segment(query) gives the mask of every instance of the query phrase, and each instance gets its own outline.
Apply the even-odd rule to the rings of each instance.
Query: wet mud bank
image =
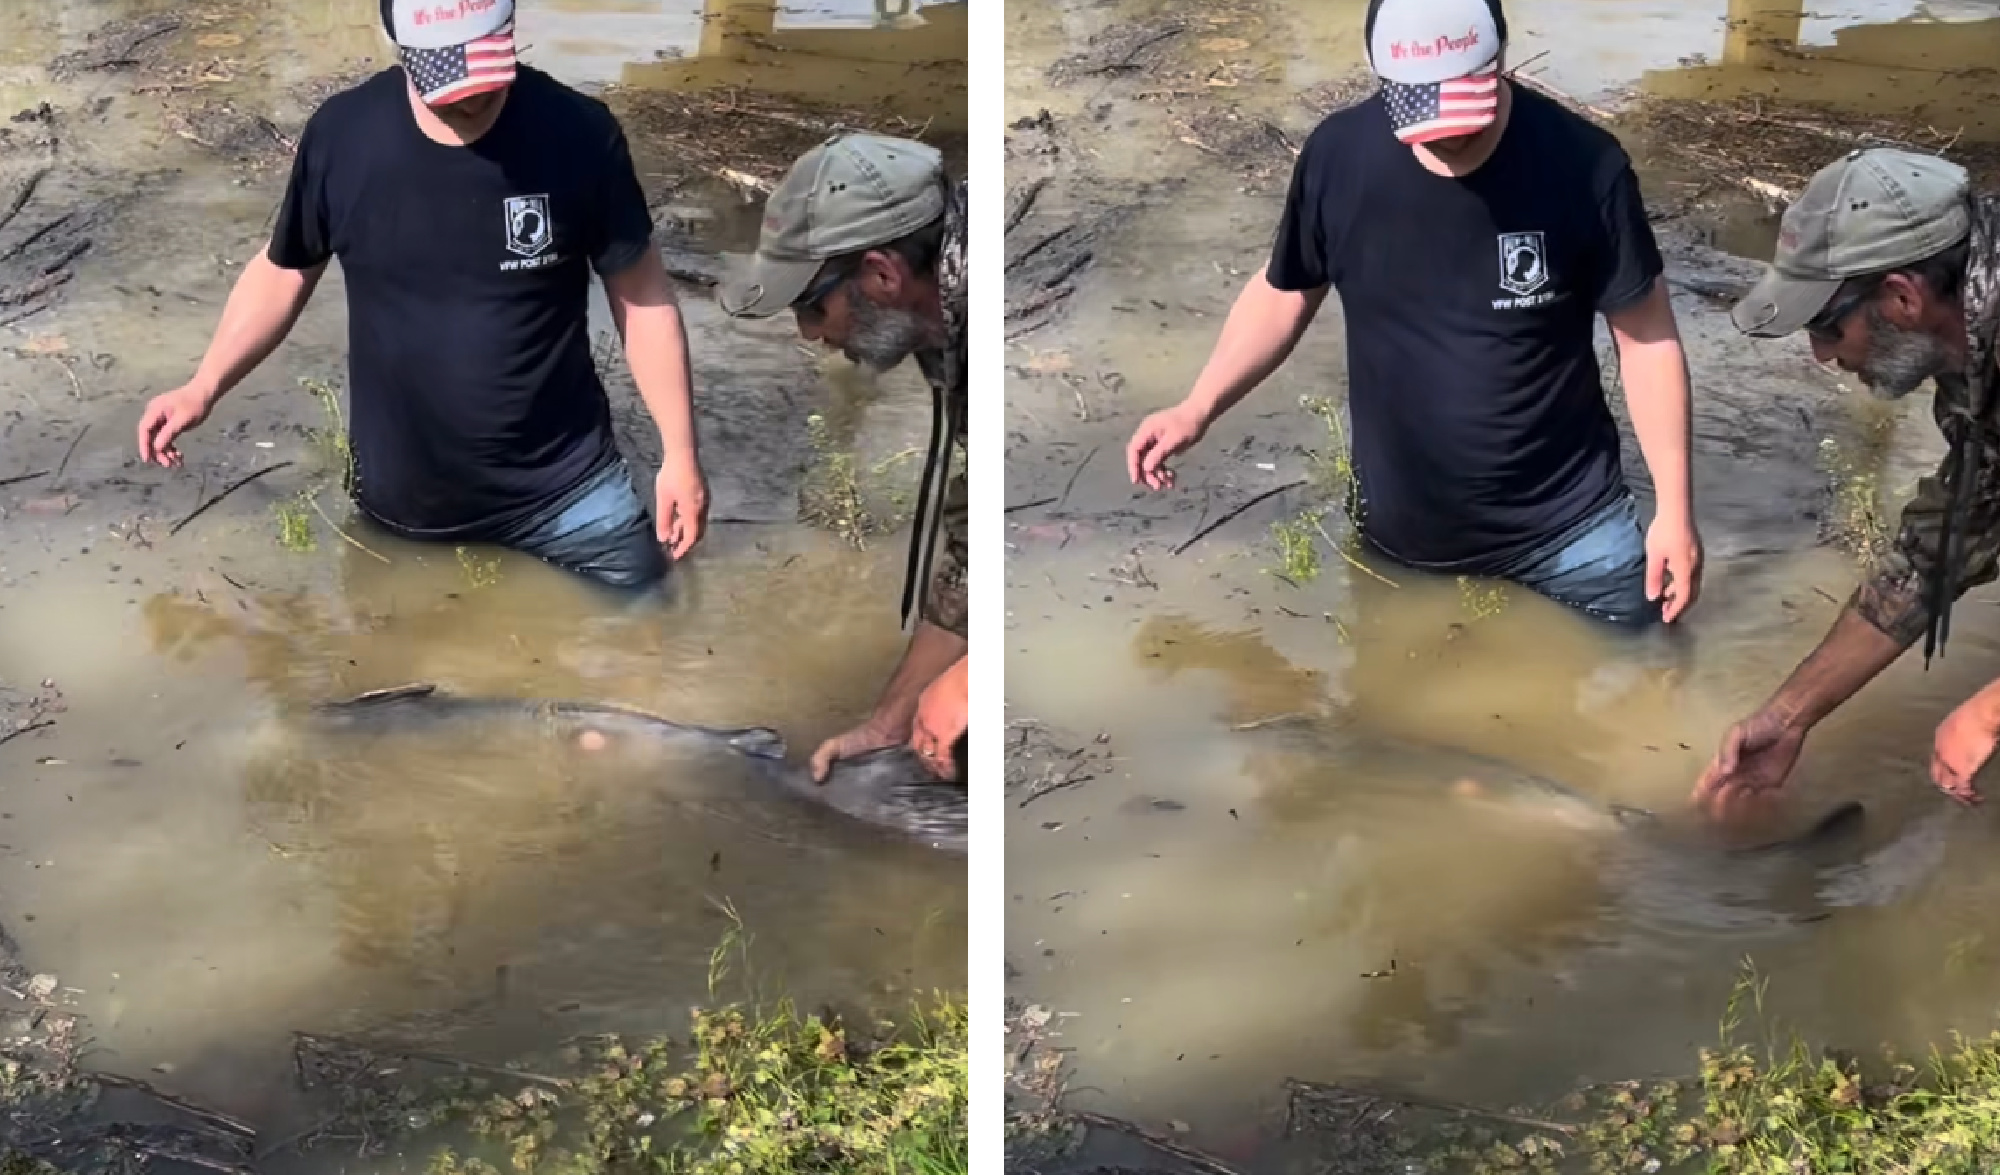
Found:
[[[1518,77],[1618,132],[1637,162],[1695,380],[1694,481],[1706,563],[1702,602],[1683,631],[1633,645],[1497,585],[1401,573],[1351,558],[1334,492],[1344,476],[1342,324],[1332,301],[1285,366],[1177,463],[1180,489],[1152,494],[1129,483],[1122,449],[1141,417],[1177,402],[1192,384],[1241,285],[1264,261],[1297,147],[1324,114],[1363,96],[1359,3],[1318,10],[1255,3],[1070,5],[1009,16],[1007,171],[1007,555],[1010,1081],[1025,1170],[1367,1170],[1411,1157],[1393,1138],[1453,1123],[1560,1120],[1569,1156],[1600,1103],[1566,1116],[1547,1108],[1582,1088],[1616,1114],[1661,1103],[1629,1078],[1695,1074],[1747,954],[1772,977],[1773,1001],[1808,1040],[1919,1051],[1959,1027],[1982,1036],[1992,1023],[1978,984],[1994,965],[1974,913],[2000,882],[1980,860],[1991,829],[1942,809],[1921,773],[1935,721],[1980,684],[1997,633],[1982,618],[1961,653],[1931,667],[1899,664],[1813,737],[1785,831],[1846,800],[1866,804],[1866,828],[1838,861],[1713,874],[1585,828],[1544,803],[1422,765],[1276,754],[1255,735],[1285,721],[1323,722],[1499,760],[1605,802],[1676,814],[1726,724],[1760,701],[1824,631],[1940,446],[1925,395],[1881,405],[1813,363],[1803,344],[1744,341],[1726,317],[1774,241],[1777,209],[1814,169],[1854,146],[1888,141],[1946,152],[1983,179],[1997,174],[1981,74],[1950,47],[1992,36],[1990,13],[1927,21],[1888,4],[1841,30],[1744,28],[1746,4],[1701,6],[1635,49],[1631,12],[1527,0],[1510,6]],[[1599,352],[1642,513],[1651,498],[1605,330]],[[1064,1157],[1028,1137],[1082,1128],[1091,1143]],[[1699,1080],[1678,1092],[1682,1112],[1703,1104]]]
[[[184,443],[185,469],[141,467],[132,434],[143,403],[192,374],[243,262],[265,240],[300,128],[320,100],[388,63],[372,12],[315,6],[275,13],[235,3],[171,6],[104,1],[0,13],[0,824],[0,915],[37,973],[55,976],[92,1049],[88,1064],[254,1125],[267,1139],[314,1124],[292,1072],[296,1031],[363,1036],[497,1065],[578,1034],[678,1032],[733,916],[764,940],[762,990],[892,1012],[917,991],[963,988],[964,864],[921,847],[799,831],[770,805],[688,804],[658,772],[583,769],[503,738],[467,750],[422,743],[371,756],[313,754],[276,719],[294,709],[416,679],[483,696],[562,697],[638,707],[682,722],[781,729],[792,759],[866,710],[902,649],[895,613],[906,514],[928,429],[929,393],[913,369],[870,382],[801,342],[788,320],[742,325],[720,315],[709,293],[727,251],[750,247],[763,195],[797,153],[841,125],[925,138],[963,164],[963,17],[943,4],[891,26],[795,27],[752,4],[672,4],[610,42],[578,6],[523,6],[525,59],[603,96],[624,121],[689,327],[711,529],[664,602],[622,610],[543,565],[496,551],[403,544],[357,522],[342,496],[345,309],[336,266],[283,346]],[[623,451],[649,482],[657,440],[595,290],[593,332]],[[866,83],[816,89],[801,78],[844,73]]]

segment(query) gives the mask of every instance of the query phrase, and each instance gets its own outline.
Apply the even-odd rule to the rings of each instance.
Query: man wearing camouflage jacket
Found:
[[[914,358],[933,392],[932,436],[920,488],[902,604],[903,617],[918,616],[910,642],[868,720],[817,747],[810,764],[814,778],[823,782],[834,761],[905,742],[944,779],[959,779],[967,717],[967,500],[964,476],[950,467],[966,447],[966,383],[965,184],[947,177],[938,151],[919,142],[854,132],[833,137],[802,156],[767,201],[758,249],[747,269],[718,292],[721,308],[735,317],[768,317],[791,308],[802,337],[835,348],[863,367],[880,372]]]
[[[1923,637],[1926,661],[1944,646],[1952,604],[1966,592],[2000,576],[2000,384],[1995,349],[1996,324],[2000,324],[2000,195],[1972,193],[1964,169],[1935,156],[1879,148],[1855,151],[1819,171],[1783,217],[1777,254],[1766,276],[1733,310],[1737,328],[1755,337],[1776,338],[1807,329],[1815,359],[1837,363],[1884,398],[1897,399],[1934,381],[1934,416],[1950,447],[1934,477],[1924,479],[1904,511],[1894,547],[1858,588],[1824,639],[1760,710],[1731,728],[1696,789],[1696,800],[1719,807],[1782,787],[1811,729]],[[1937,729],[1931,765],[1933,783],[1962,803],[1979,802],[1972,780],[2000,740],[2000,681],[1957,708]]]

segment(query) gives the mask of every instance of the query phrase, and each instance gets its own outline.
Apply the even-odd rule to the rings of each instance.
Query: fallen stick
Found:
[[[1083,470],[1097,454],[1101,450],[1101,445],[1093,447],[1075,467],[1072,471],[1058,500],[1058,506],[1066,502]]]
[[[315,511],[338,536],[357,549],[386,564],[392,563],[390,559],[373,550],[348,534],[328,516],[319,503],[316,493],[308,500]]]
[[[1053,504],[1058,500],[1053,497],[1045,497],[1004,507],[1003,512],[1009,514],[1041,506]]]
[[[253,472],[228,485],[224,489],[201,503],[190,513],[170,528],[168,537],[172,537],[206,511],[238,489],[272,472],[289,466],[292,462],[288,460],[276,463]]]
[[[1472,1117],[1570,1136],[1575,1134],[1580,1128],[1574,1125],[1487,1109],[1480,1107],[1412,1094],[1371,1088],[1325,1084],[1288,1078],[1285,1085],[1295,1094],[1303,1093],[1314,1097],[1355,1099],[1400,1105],[1407,1108],[1426,1109],[1468,1117]]]
[[[0,478],[0,487],[11,485],[31,480],[48,475],[50,471],[46,470],[11,476],[6,478]]]
[[[32,196],[41,182],[49,173],[49,169],[43,168],[30,174],[9,200],[6,206],[0,209],[0,228],[6,227],[18,214]]]
[[[1031,793],[1016,806],[1023,809],[1033,802],[1050,794],[1091,781],[1095,778],[1095,773],[1079,769],[1072,769],[1061,778],[1052,783],[1038,784],[1031,789]]]
[[[1249,732],[1281,724],[1304,721],[1308,722],[1313,720],[1313,715],[1297,712],[1289,712],[1232,725],[1230,729],[1235,732]]]
[[[1170,555],[1177,556],[1208,535],[1267,499],[1307,484],[1305,480],[1301,479],[1279,486],[1256,495],[1223,514],[1214,521],[1199,529],[1185,541],[1170,550]]]
[[[98,1085],[131,1090],[220,1129],[247,1139],[255,1139],[257,1132],[255,1128],[235,1117],[199,1106],[160,1090],[145,1081],[104,1072],[91,1072],[84,1075]]]
[[[1090,1112],[1064,1111],[1064,1116],[1086,1124],[1128,1135],[1209,1175],[1242,1175],[1237,1169],[1206,1153],[1179,1143],[1128,1121]]]
[[[523,1081],[556,1089],[567,1090],[572,1086],[568,1080],[524,1070],[516,1070],[429,1052],[372,1046],[340,1036],[295,1031],[293,1036],[301,1043],[405,1060],[429,1063],[506,1079]]]
[[[16,738],[36,730],[47,728],[55,725],[54,720],[42,719],[18,727],[4,734],[0,734],[0,744],[4,744]]]
[[[51,487],[59,483],[71,458],[84,436],[89,432],[91,425],[87,422],[79,431],[69,444],[51,480]]]
[[[1051,180],[1050,176],[1041,176],[1029,182],[1022,193],[1008,212],[1003,233],[1011,233],[1023,221],[1038,199],[1041,193]]]

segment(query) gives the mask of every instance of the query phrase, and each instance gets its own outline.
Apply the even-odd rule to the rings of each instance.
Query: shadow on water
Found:
[[[61,305],[0,334],[0,474],[61,467],[62,475],[0,488],[0,686],[54,682],[65,706],[54,726],[0,745],[0,917],[33,966],[76,988],[106,1069],[145,1074],[179,1094],[265,1122],[299,1112],[286,1074],[292,1029],[374,1032],[499,1059],[585,1032],[680,1032],[733,906],[756,939],[763,978],[809,1007],[823,1000],[898,1009],[913,991],[964,986],[964,863],[760,800],[756,780],[731,765],[580,762],[522,730],[357,747],[304,740],[285,717],[301,706],[415,679],[462,693],[623,703],[687,723],[778,728],[795,760],[866,712],[904,645],[895,617],[904,536],[893,526],[857,545],[799,522],[801,486],[819,463],[805,418],[822,410],[839,418],[833,444],[859,451],[887,515],[917,471],[897,455],[923,442],[929,395],[909,370],[871,384],[803,349],[789,322],[734,324],[692,282],[684,290],[713,526],[666,599],[614,601],[529,558],[401,543],[355,524],[327,492],[310,552],[283,549],[274,511],[296,508],[324,456],[309,438],[328,423],[299,380],[343,381],[344,289],[331,272],[288,342],[184,444],[186,470],[141,470],[129,450],[136,407],[192,372],[243,258],[262,241],[298,124],[322,95],[387,63],[372,4],[307,3],[274,13],[223,0],[171,11],[183,24],[135,63],[52,79],[41,63],[88,46],[101,25],[161,11],[139,3],[69,3],[0,12],[0,115],[47,99],[73,171],[52,174],[45,199],[156,167],[161,177],[94,241]],[[574,84],[701,98],[718,140],[766,172],[819,139],[818,101],[963,131],[963,7],[818,0],[809,8],[691,0],[522,0],[523,58]],[[641,121],[626,122],[664,240],[741,247],[754,232],[759,191],[716,180]],[[621,433],[646,474],[652,441],[620,359],[607,374]],[[293,466],[243,487],[176,536],[167,531],[227,482],[278,459]],[[256,129],[244,150],[218,150],[217,126]]]
[[[1709,561],[1702,600],[1685,629],[1633,642],[1518,591],[1347,563],[1323,543],[1317,577],[1289,577],[1271,528],[1311,504],[1299,490],[1275,495],[1209,532],[1230,510],[1308,475],[1334,442],[1298,399],[1343,395],[1343,328],[1330,306],[1285,366],[1176,465],[1181,489],[1159,496],[1130,486],[1121,452],[1139,418],[1184,396],[1243,282],[1264,260],[1291,156],[1255,167],[1187,129],[1264,120],[1297,144],[1319,116],[1299,95],[1360,66],[1360,4],[1302,7],[1246,2],[1206,6],[1136,69],[1053,84],[1044,71],[1103,35],[1176,13],[1073,4],[1009,16],[1010,189],[1050,173],[1024,237],[1118,206],[1128,219],[1098,240],[1062,316],[1009,347],[1008,704],[1024,746],[1048,732],[1060,762],[1088,762],[1082,781],[1008,807],[1009,954],[1015,995],[1052,1013],[1078,1106],[1124,1117],[1241,1159],[1246,1136],[1272,1131],[1283,1078],[1382,1083],[1505,1107],[1558,1096],[1578,1083],[1690,1072],[1747,953],[1754,957],[1784,1018],[1815,1041],[1919,1051],[1954,1028],[1987,1031],[1996,954],[1979,908],[2000,890],[1991,820],[1944,805],[1924,776],[1934,724],[1989,676],[2000,635],[1989,590],[1959,606],[1950,654],[1927,672],[1909,657],[1813,734],[1788,802],[1767,830],[1795,832],[1846,800],[1866,805],[1854,838],[1819,854],[1715,862],[1697,843],[1685,798],[1728,723],[1761,701],[1824,632],[1859,573],[1833,539],[1861,498],[1887,520],[1940,450],[1926,404],[1868,405],[1813,366],[1797,342],[1746,346],[1725,320],[1726,301],[1694,292],[1715,269],[1742,283],[1752,271],[1709,247],[1754,257],[1769,209],[1719,167],[1669,157],[1621,118],[1660,221],[1696,382],[1695,479]],[[1799,104],[1841,94],[1783,159],[1808,173],[1893,116],[1906,136],[1977,150],[1995,135],[1976,58],[1993,12],[1960,12],[1940,26],[1887,2],[1829,18],[1767,15],[1746,33],[1744,6],[1710,2],[1663,10],[1559,0],[1515,0],[1516,59],[1563,92],[1609,107],[1702,96],[1716,119],[1741,118],[1740,98]],[[1597,818],[1615,804],[1655,811],[1676,835],[1650,842]],[[1650,497],[1619,387],[1611,383],[1629,476]],[[1326,735],[1289,743],[1277,736],[1297,722]],[[1185,173],[1170,189],[1142,187],[1164,171]]]

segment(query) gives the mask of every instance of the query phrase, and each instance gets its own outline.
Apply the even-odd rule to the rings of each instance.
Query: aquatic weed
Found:
[[[612,1036],[594,1040],[572,1057],[582,1074],[565,1090],[538,1087],[451,1104],[451,1114],[505,1153],[505,1169],[521,1175],[584,1175],[645,1170],[667,1175],[791,1175],[796,1172],[958,1175],[967,1170],[968,1017],[964,1001],[940,996],[912,1009],[911,1021],[890,1033],[886,1024],[856,1036],[834,1016],[802,1015],[788,998],[768,1003],[755,998],[693,1010],[688,1048],[661,1039],[634,1047]],[[732,960],[747,961],[749,945],[739,926],[732,928],[710,960],[711,998],[721,990]],[[434,1155],[429,1175],[499,1175],[502,1167],[446,1148]]]
[[[1458,576],[1457,581],[1462,605],[1474,620],[1484,619],[1498,614],[1504,610],[1508,597],[1505,585],[1499,582],[1480,580],[1466,576]]]
[[[1308,508],[1295,517],[1273,523],[1270,529],[1279,549],[1279,564],[1276,573],[1295,583],[1303,585],[1316,579],[1322,569],[1317,545],[1320,511]]]
[[[1887,432],[1878,427],[1866,431],[1863,444],[1847,447],[1828,436],[1819,443],[1819,465],[1827,481],[1827,504],[1820,526],[1821,540],[1839,546],[1866,568],[1874,566],[1888,549],[1893,531],[1883,499],[1880,470],[1886,456]]]
[[[469,586],[475,590],[495,584],[499,581],[500,559],[492,557],[480,557],[473,554],[469,548],[461,545],[455,548],[457,559],[466,576]]]
[[[1301,396],[1300,407],[1321,421],[1327,432],[1326,444],[1307,452],[1307,482],[1314,500],[1293,517],[1272,524],[1271,533],[1279,551],[1279,565],[1269,571],[1299,585],[1316,580],[1323,567],[1317,543],[1323,540],[1333,552],[1358,567],[1359,532],[1356,515],[1359,491],[1339,406],[1327,397]],[[1336,534],[1327,530],[1326,517],[1336,511],[1349,523]]]
[[[878,512],[867,504],[870,492],[884,482],[892,469],[923,453],[922,449],[906,449],[864,469],[854,453],[837,444],[825,416],[815,413],[807,418],[808,442],[814,455],[800,490],[800,520],[831,531],[858,549],[866,549],[868,538],[895,530],[903,522],[909,494],[890,490],[886,495],[892,508]]]
[[[317,544],[306,504],[306,495],[302,493],[293,499],[278,503],[273,508],[279,530],[278,541],[285,548],[296,553],[308,553],[315,549]]]

